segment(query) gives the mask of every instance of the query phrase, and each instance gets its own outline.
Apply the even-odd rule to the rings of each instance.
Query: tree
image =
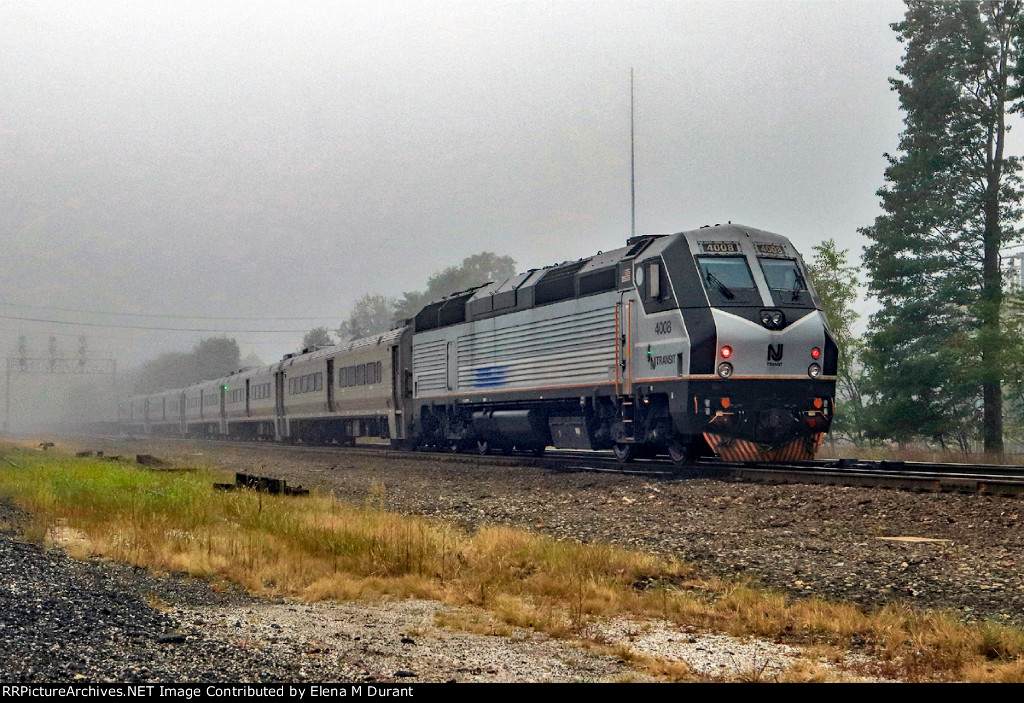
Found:
[[[336,333],[341,342],[346,342],[390,330],[395,326],[395,301],[383,295],[364,294],[355,304],[347,320],[340,325]]]
[[[134,375],[132,387],[132,393],[145,393],[154,392],[164,389],[182,387],[193,382],[193,362],[191,353],[177,352],[163,353],[155,359],[144,364]]]
[[[405,292],[399,300],[380,295],[367,294],[358,300],[348,318],[336,332],[340,340],[344,342],[390,330],[403,320],[412,318],[428,304],[456,292],[497,280],[505,280],[515,274],[515,262],[510,256],[502,256],[489,252],[482,253],[465,258],[459,266],[450,266],[432,275],[428,281],[427,290]]]
[[[813,247],[816,256],[807,269],[819,297],[831,332],[839,350],[836,411],[831,432],[856,442],[863,438],[863,406],[864,384],[862,361],[863,341],[853,333],[853,326],[860,317],[854,307],[858,299],[859,276],[857,267],[848,264],[848,250],[838,250],[834,239],[829,239]]]
[[[240,351],[236,340],[225,337],[201,339],[191,353],[175,352],[161,354],[155,359],[146,363],[132,374],[132,393],[148,393],[168,389],[181,388],[202,381],[216,379],[240,368]]]
[[[502,281],[516,274],[514,259],[508,256],[500,256],[491,252],[482,252],[463,259],[460,266],[450,266],[432,275],[428,281],[427,290],[423,292],[406,292],[397,304],[396,315],[401,319],[412,318],[426,305],[453,293],[494,281]]]
[[[1005,398],[1007,402],[1004,415],[1006,435],[1020,441],[1024,436],[1024,345],[1019,344],[1011,347],[1004,357],[1006,372]],[[1024,315],[1022,309],[1024,302],[1021,298],[1021,291],[1018,289],[1008,293],[1007,302],[1011,309],[1006,316],[1006,334],[1012,338],[1024,339]]]
[[[1021,213],[1020,160],[1005,153],[1008,113],[1022,110],[1020,74],[1023,70],[1020,0],[978,3],[908,0],[904,21],[892,25],[905,49],[899,77],[890,80],[906,115],[897,156],[887,155],[886,183],[878,192],[885,213],[861,232],[873,241],[864,251],[871,291],[882,305],[871,320],[865,357],[870,372],[876,430],[896,438],[925,435],[944,443],[951,437],[966,445],[966,434],[980,423],[985,451],[1002,452],[1002,359],[1010,343],[1002,326],[1003,296],[998,250],[1021,235],[1015,224]]]
[[[239,369],[240,365],[240,348],[234,339],[224,337],[200,339],[193,351],[194,369],[196,381],[209,380],[223,376]]]
[[[302,349],[306,349],[314,347],[332,346],[334,343],[329,331],[324,327],[316,327],[307,332],[304,336],[302,342]]]

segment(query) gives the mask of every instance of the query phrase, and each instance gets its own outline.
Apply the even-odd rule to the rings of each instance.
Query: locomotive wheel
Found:
[[[634,445],[617,443],[613,447],[614,454],[617,460],[621,463],[627,463],[632,461],[634,454]]]
[[[677,441],[673,441],[667,446],[668,453],[671,460],[677,466],[685,463],[689,457],[689,453],[684,445]]]

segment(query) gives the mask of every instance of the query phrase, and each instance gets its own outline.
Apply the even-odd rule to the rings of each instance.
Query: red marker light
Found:
[[[730,346],[723,346],[720,351],[722,358],[731,358],[732,350]]]
[[[817,359],[819,358],[821,353],[819,348],[816,347],[812,349],[811,354],[812,358]]]

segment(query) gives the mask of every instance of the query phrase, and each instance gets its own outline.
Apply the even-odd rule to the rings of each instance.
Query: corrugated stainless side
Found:
[[[141,426],[145,420],[145,412],[146,398],[136,396],[129,399],[127,410],[124,417],[127,424]]]
[[[516,389],[555,385],[565,385],[608,382],[615,363],[615,319],[614,306],[537,321],[529,321],[495,329],[475,332],[458,338],[458,390],[462,392],[484,389]]]
[[[201,420],[199,401],[200,395],[198,388],[193,386],[185,390],[185,416],[186,422],[192,422]]]
[[[446,366],[446,340],[442,339],[413,345],[412,359],[413,365],[413,377],[417,395],[421,395],[433,393],[442,393],[447,391]]]
[[[152,402],[150,405],[150,420],[151,424],[175,424],[180,423],[180,411],[178,405],[181,391],[175,391],[162,392],[151,397]]]

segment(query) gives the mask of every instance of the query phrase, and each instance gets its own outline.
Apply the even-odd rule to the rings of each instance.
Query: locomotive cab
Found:
[[[801,258],[787,239],[778,235],[737,225],[707,227],[671,237],[651,246],[634,268],[634,281],[642,312],[636,322],[641,363],[635,370],[642,403],[666,405],[673,435],[667,442],[670,453],[678,454],[680,445],[692,451],[706,449],[728,460],[810,460],[831,423],[838,352]],[[676,383],[667,384],[667,373],[675,349]],[[650,421],[641,441],[665,441],[663,437],[651,436]]]

